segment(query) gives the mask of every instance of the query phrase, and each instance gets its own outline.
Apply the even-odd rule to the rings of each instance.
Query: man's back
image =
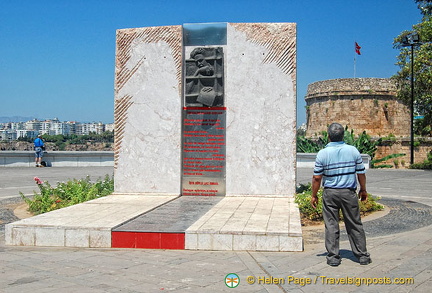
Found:
[[[361,156],[358,150],[354,147],[346,144],[342,141],[337,142],[331,142],[322,150],[317,155],[314,171],[314,175],[323,175],[323,186],[331,188],[356,188],[357,184],[356,173],[361,174],[365,173],[365,168],[363,164]]]

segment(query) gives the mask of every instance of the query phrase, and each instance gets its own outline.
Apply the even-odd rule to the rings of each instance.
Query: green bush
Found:
[[[427,155],[427,159],[425,159],[423,163],[417,163],[410,165],[409,169],[432,169],[432,151]]]
[[[75,179],[65,182],[59,182],[57,186],[53,187],[47,182],[42,182],[37,176],[34,179],[41,193],[34,192],[34,195],[32,199],[27,198],[21,191],[20,194],[23,199],[29,206],[29,211],[35,214],[40,214],[90,200],[111,194],[114,190],[114,180],[108,176],[107,174],[103,180],[98,180],[93,184],[88,176],[84,179],[79,180]]]
[[[311,206],[310,201],[312,197],[312,190],[311,183],[305,185],[303,184],[297,187],[295,198],[295,203],[297,203],[302,217],[314,221],[323,221],[322,206],[322,194],[323,190],[321,187],[317,194],[318,198],[318,204],[316,210]],[[375,211],[383,210],[383,206],[376,202],[381,198],[368,194],[368,201],[359,201],[360,205],[360,211],[362,216]],[[340,219],[343,219],[342,215],[340,215]]]
[[[393,165],[387,164],[383,164],[381,165],[373,165],[373,168],[378,168],[376,169],[380,168],[382,169],[386,168],[390,169],[388,168],[393,168]]]
[[[312,197],[312,192],[311,183],[304,185],[303,184],[297,187],[295,198],[295,203],[297,203],[302,217],[304,217],[310,220],[317,221],[323,221],[322,208],[322,194],[323,190],[321,187],[317,194],[319,202],[315,210],[313,207],[312,208],[310,201]]]
[[[316,153],[320,150],[324,148],[328,142],[328,140],[326,136],[320,137],[316,140],[307,139],[306,137],[302,136],[297,136],[297,152],[302,153]]]
[[[391,168],[394,166],[392,165],[386,164],[380,165],[376,165],[377,163],[381,163],[386,161],[392,159],[400,157],[405,156],[405,154],[393,154],[386,156],[380,159],[371,160],[371,162],[370,163],[372,168]]]

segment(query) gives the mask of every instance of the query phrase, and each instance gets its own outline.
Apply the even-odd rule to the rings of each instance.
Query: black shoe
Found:
[[[327,264],[334,267],[339,266],[341,264],[341,260],[339,259],[338,259],[334,258],[336,259],[332,259],[328,260],[330,259],[327,260]]]
[[[367,265],[371,263],[372,263],[372,261],[370,257],[366,256],[361,256],[359,259],[360,266],[361,265]]]

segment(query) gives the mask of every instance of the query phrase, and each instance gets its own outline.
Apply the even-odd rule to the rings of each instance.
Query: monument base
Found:
[[[27,246],[88,247],[113,247],[161,249],[222,250],[287,251],[303,251],[303,242],[299,210],[292,197],[245,197],[241,196],[221,197],[180,197],[173,195],[114,194],[106,197],[7,224],[5,228],[6,245]],[[184,209],[186,213],[176,213],[180,209]]]

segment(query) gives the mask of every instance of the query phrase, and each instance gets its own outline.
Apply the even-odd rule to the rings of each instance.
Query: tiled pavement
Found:
[[[347,241],[341,241],[343,261],[339,267],[331,267],[325,264],[325,251],[322,239],[307,241],[303,252],[204,251],[180,250],[62,248],[50,247],[20,247],[4,245],[4,235],[0,235],[0,292],[159,292],[163,291],[184,292],[322,292],[326,291],[339,292],[429,292],[432,285],[432,226],[428,225],[421,228],[382,236],[368,237],[368,248],[374,262],[367,266],[360,266],[353,257]],[[370,170],[368,176],[369,192],[388,198],[414,201],[431,206],[432,173],[419,171],[393,171]],[[223,280],[228,273],[236,273],[241,280],[237,288],[228,288]],[[300,174],[299,179],[310,177],[310,170],[304,170],[306,175]],[[372,282],[371,284],[356,284],[357,281]],[[399,221],[404,222],[403,214]],[[381,282],[393,284],[376,284]],[[309,281],[313,284],[302,284]]]
[[[141,196],[143,195],[112,195],[47,213],[25,219],[6,225],[5,229],[6,241],[6,245],[20,245],[82,247],[111,247],[111,229],[127,221],[176,198],[176,196],[167,196],[151,195]]]
[[[294,202],[293,198],[275,197],[271,198],[261,197],[225,197],[224,199],[186,230],[186,249],[192,249],[215,250],[249,250],[272,251],[302,251],[302,237],[300,221],[298,209]]]

